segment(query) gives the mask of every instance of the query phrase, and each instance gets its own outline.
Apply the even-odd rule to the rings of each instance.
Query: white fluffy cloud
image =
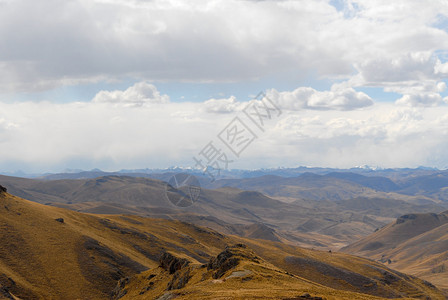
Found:
[[[352,110],[367,107],[373,105],[373,100],[365,93],[356,91],[352,88],[340,88],[335,85],[328,91],[318,91],[310,87],[300,87],[292,91],[286,91],[280,92],[275,89],[267,91],[266,96],[277,106],[283,110],[290,110],[295,111],[308,109],[315,110]],[[219,99],[211,99],[204,102],[204,107],[206,112],[215,113],[234,113],[243,110],[247,103],[238,101],[233,95],[229,98]]]
[[[437,60],[434,68],[435,74],[446,77],[448,76],[448,62],[446,63],[441,63],[441,61],[439,60]]]
[[[425,93],[423,94],[405,94],[404,96],[397,100],[397,104],[402,104],[410,106],[434,106],[439,104],[443,102],[443,99],[441,95],[437,93]]]
[[[364,82],[369,85],[382,85],[394,82],[419,81],[434,77],[435,69],[435,62],[434,58],[430,52],[414,52],[395,57],[384,57],[384,56],[365,61],[358,65],[359,74]]]
[[[228,113],[235,112],[242,109],[244,105],[244,104],[241,103],[237,101],[237,99],[233,96],[229,97],[231,98],[225,99],[211,99],[204,102],[204,106],[206,111],[208,112],[215,113]]]
[[[358,73],[342,85],[349,86],[360,86],[381,87],[387,92],[394,92],[404,95],[400,98],[396,100],[398,104],[404,104],[412,106],[432,106],[441,104],[443,101],[441,94],[446,88],[446,84],[443,80],[447,74],[444,74],[446,66],[430,52],[414,52],[395,57],[384,57],[367,60],[356,66]]]
[[[234,160],[232,168],[244,168],[305,165],[347,167],[366,164],[395,167],[426,165],[444,168],[448,166],[448,154],[438,149],[445,149],[448,144],[448,107],[407,108],[396,104],[379,103],[372,105],[369,98],[350,89],[319,92],[309,88],[301,88],[292,92],[269,92],[282,108],[283,113],[261,132],[246,119],[246,124],[256,131],[257,137],[252,146],[248,147],[240,158],[232,157],[225,145],[219,142],[216,135],[236,116],[244,117],[240,108],[247,104],[233,99],[213,99],[205,103],[167,102],[150,105],[144,100],[142,105],[125,105],[134,102],[131,95],[124,99],[125,106],[115,101],[97,101],[60,104],[48,102],[0,103],[0,163],[4,172],[22,169],[26,171],[57,171],[67,168],[80,168],[87,169],[97,167],[109,170],[125,168],[162,167],[173,165],[194,166],[192,159],[208,142],[213,141]],[[138,99],[145,99],[149,95],[137,86],[149,87],[149,91],[156,92],[156,87],[142,82],[118,94],[121,98],[127,91]],[[338,100],[339,97],[351,97],[350,102],[346,99]],[[318,95],[323,98],[313,101]],[[101,92],[95,98],[105,94]]]
[[[329,91],[317,91],[310,87],[302,87],[290,92],[279,92],[274,89],[270,90],[267,94],[267,96],[278,104],[282,108],[292,110],[310,109],[321,110],[351,110],[371,106],[373,103],[372,99],[365,93],[356,91],[352,88],[339,88],[335,86]]]
[[[96,103],[105,103],[118,104],[128,106],[141,106],[146,104],[161,103],[169,103],[169,95],[161,95],[155,86],[149,83],[145,82],[139,82],[130,87],[124,91],[117,90],[113,91],[101,91],[94,97],[92,101]]]

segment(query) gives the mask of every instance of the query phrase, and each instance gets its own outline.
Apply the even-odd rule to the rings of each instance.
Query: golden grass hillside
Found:
[[[440,214],[410,214],[402,216],[392,223],[371,235],[343,249],[344,252],[355,254],[370,258],[385,263],[388,267],[421,277],[435,284],[440,288],[448,290],[448,211]]]
[[[243,244],[236,244],[225,248],[225,250],[206,264],[195,264],[184,258],[179,258],[167,252],[161,259],[159,267],[120,281],[115,292],[113,299],[221,299],[296,299],[301,296],[309,295],[309,299],[380,299],[373,296],[345,291],[335,290],[309,281],[300,277],[284,271],[265,261]]]
[[[286,271],[264,260],[243,243],[225,247],[225,250],[205,264],[192,263],[183,257],[179,258],[170,253],[166,253],[161,259],[159,267],[132,277],[121,280],[115,289],[113,299],[208,299],[280,299],[289,300],[312,299],[316,300],[329,299],[385,299],[371,295],[330,288],[324,285],[318,284],[302,277]],[[418,298],[445,299],[441,295],[429,291],[425,294],[406,295]],[[404,293],[397,297],[404,297]]]
[[[269,293],[274,289],[290,298],[306,292],[330,299],[352,299],[362,297],[369,300],[374,295],[391,298],[404,296],[420,298],[429,296],[433,299],[445,299],[441,292],[419,279],[389,270],[378,263],[344,254],[315,251],[286,245],[279,242],[225,236],[213,230],[178,221],[119,215],[91,215],[31,202],[3,192],[0,196],[0,293],[5,298],[16,297],[22,299],[110,299],[119,282],[135,276],[147,278],[159,269],[161,255],[166,252],[189,261],[191,267],[206,265],[229,245],[245,243],[248,251],[259,257],[259,263],[244,261],[223,273],[224,279],[240,270],[235,268],[249,269],[256,277],[244,286],[238,276],[220,285],[213,285],[217,293],[230,295],[238,290],[244,298]],[[209,297],[202,293],[209,289],[206,285],[211,279],[199,280],[199,276],[207,276],[216,271],[200,268],[191,272],[198,275],[185,289],[190,288],[198,292],[195,297]],[[160,289],[167,289],[162,279]],[[129,279],[130,283],[138,285],[138,281]],[[237,279],[237,284],[231,285]]]

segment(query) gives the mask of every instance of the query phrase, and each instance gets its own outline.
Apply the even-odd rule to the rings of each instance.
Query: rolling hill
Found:
[[[363,256],[383,262],[392,268],[427,279],[442,288],[448,289],[448,211],[437,214],[433,213],[429,214],[410,214],[401,216],[395,221],[371,235],[341,250],[345,252]]]
[[[27,201],[2,191],[0,195],[0,291],[4,298],[37,299],[105,299],[122,294],[123,299],[142,293],[142,288],[150,288],[140,298],[162,296],[167,293],[179,295],[179,299],[191,297],[209,299],[217,295],[232,294],[238,288],[241,298],[251,299],[261,295],[293,299],[305,293],[328,299],[379,299],[372,296],[389,297],[420,297],[429,296],[433,299],[444,299],[444,295],[430,284],[417,278],[387,269],[382,264],[340,253],[332,253],[300,248],[278,242],[223,235],[213,230],[179,221],[119,215],[93,215]],[[171,267],[170,256],[183,262]],[[171,289],[166,285],[171,282]],[[233,247],[239,244],[247,245]]]
[[[302,246],[315,247],[321,249],[335,249],[353,242],[371,233],[376,229],[385,225],[404,213],[441,211],[445,208],[431,202],[421,205],[402,200],[367,197],[361,197],[330,201],[322,200],[290,199],[288,203],[258,192],[242,190],[232,187],[222,187],[214,190],[202,189],[200,196],[194,206],[180,208],[173,205],[168,201],[166,194],[166,183],[156,179],[122,176],[108,176],[91,179],[63,180],[36,180],[4,176],[0,176],[0,181],[13,194],[33,201],[83,212],[102,214],[130,214],[158,218],[175,219],[210,227],[226,234],[236,234],[245,237],[254,237],[287,242]],[[315,190],[326,190],[320,185],[342,180],[328,176],[323,183],[320,176],[308,175],[298,181],[304,181]],[[297,178],[287,179],[279,177],[271,178],[267,184],[265,177],[249,179],[267,187],[275,188],[278,181],[290,180],[292,184],[297,184]],[[372,178],[376,185],[384,181]],[[330,190],[335,184],[326,187]],[[341,184],[340,190],[346,186]],[[365,188],[356,183],[359,188]]]
[[[448,202],[448,197],[443,196],[444,187],[448,187],[448,183],[445,178],[445,173],[426,175],[416,178],[409,178],[403,181],[395,182],[388,178],[377,176],[366,176],[359,174],[348,172],[333,172],[323,175],[311,173],[305,173],[295,177],[283,177],[271,175],[267,175],[253,178],[233,179],[223,179],[203,185],[208,188],[233,187],[245,190],[252,190],[261,192],[269,196],[286,198],[305,199],[319,201],[329,200],[330,201],[341,201],[359,197],[370,198],[381,198],[401,200],[407,202],[417,204],[439,203]],[[433,177],[438,178],[437,184],[433,183]]]

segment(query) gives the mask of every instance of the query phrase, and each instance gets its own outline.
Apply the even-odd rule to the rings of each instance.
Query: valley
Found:
[[[279,242],[245,238],[233,235],[224,235],[213,230],[179,221],[120,215],[93,215],[31,202],[3,192],[0,196],[1,208],[0,219],[2,230],[0,254],[1,274],[0,278],[1,290],[5,298],[36,299],[107,299],[111,297],[127,299],[156,299],[163,296],[165,300],[171,297],[212,299],[230,297],[237,299],[251,299],[261,296],[273,299],[292,299],[306,294],[327,299],[372,299],[402,297],[421,297],[428,294],[434,299],[444,299],[443,293],[425,281],[393,271],[379,263],[341,253],[333,253],[301,248]],[[183,262],[171,264],[170,259]],[[179,278],[189,278],[180,283]],[[167,259],[165,253],[169,253],[171,258]]]
[[[328,299],[364,299],[404,297],[417,298],[432,294],[431,299],[442,299],[448,290],[446,228],[448,221],[445,199],[440,197],[444,183],[432,184],[425,190],[418,181],[420,193],[408,195],[402,191],[411,189],[412,184],[397,183],[390,178],[349,173],[307,174],[292,178],[267,175],[244,179],[225,179],[208,184],[200,177],[203,186],[193,206],[175,207],[166,196],[168,174],[157,178],[110,175],[93,178],[50,179],[46,178],[36,179],[0,176],[0,181],[5,190],[2,195],[0,263],[3,271],[0,280],[4,293],[21,299],[58,298],[64,294],[73,295],[73,299],[95,297],[121,299],[156,299],[163,297],[215,299],[220,295],[237,299],[247,299],[259,297],[269,290],[271,299],[294,299],[305,293]],[[226,266],[216,275],[221,266],[213,267],[210,262],[224,252],[238,258],[219,263]],[[177,267],[170,271],[160,258],[167,254]],[[67,286],[63,278],[67,273],[74,278]],[[182,190],[171,189],[172,194]],[[355,297],[349,293],[361,293]],[[32,270],[39,270],[38,276]]]

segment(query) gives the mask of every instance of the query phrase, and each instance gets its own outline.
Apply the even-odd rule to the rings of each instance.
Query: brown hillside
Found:
[[[375,282],[368,278],[342,267],[335,267],[323,262],[309,258],[303,258],[295,257],[294,260],[308,261],[313,267],[293,266],[300,275],[291,271],[286,271],[265,260],[243,243],[225,247],[222,252],[205,264],[196,264],[183,257],[176,257],[176,254],[167,253],[162,256],[158,267],[135,276],[121,280],[114,291],[114,299],[278,299],[292,300],[305,299],[385,299],[362,293],[350,292],[343,289],[334,289],[322,284],[317,284],[303,277],[306,273],[309,277],[312,268],[319,265],[326,269],[329,277],[339,272],[339,281],[345,281],[346,286],[348,281],[362,285],[365,290],[378,288]],[[416,286],[404,284],[400,277],[410,279],[405,275],[387,271],[381,268],[370,270],[372,277],[376,270],[387,275],[381,280],[389,285],[389,290],[382,289],[378,292],[389,298],[408,296],[414,298],[425,298],[430,297],[443,299],[443,296],[428,292],[421,294],[415,290]],[[291,257],[287,257],[288,264],[291,264]],[[360,262],[352,262],[351,266],[356,265]],[[409,294],[409,290],[414,290],[414,294]],[[399,293],[395,288],[402,289]]]
[[[386,263],[389,267],[412,274],[419,276],[428,280],[442,288],[448,289],[448,212],[437,214],[411,214],[402,216],[392,223],[373,234],[341,250],[342,251],[367,257]]]
[[[366,295],[378,295],[384,297],[421,297],[428,295],[435,299],[443,299],[442,293],[421,280],[388,269],[378,263],[344,254],[308,250],[283,244],[279,242],[226,236],[212,230],[182,222],[131,216],[121,216],[91,215],[39,204],[21,199],[2,192],[0,196],[0,284],[1,294],[13,295],[22,299],[106,299],[110,298],[119,280],[136,276],[145,276],[146,272],[157,272],[162,253],[169,253],[188,260],[192,266],[205,265],[230,244],[245,243],[261,261],[260,265],[242,261],[256,275],[255,280],[248,281],[248,285],[231,285],[233,279],[218,287],[217,293],[232,293],[235,288],[248,290],[246,295],[260,295],[272,287],[290,297],[306,292],[334,299],[373,298]],[[208,287],[196,281],[199,286],[199,295],[206,297]],[[223,276],[230,276],[230,269],[226,269]],[[209,272],[201,269],[200,276]]]
[[[319,249],[336,249],[354,242],[370,234],[377,228],[384,226],[399,216],[411,212],[425,212],[440,211],[444,209],[432,204],[418,205],[394,199],[372,198],[360,198],[337,201],[312,201],[294,198],[278,200],[266,196],[258,192],[244,191],[235,188],[225,187],[215,190],[202,189],[195,205],[181,209],[171,204],[166,195],[166,183],[155,179],[121,176],[108,176],[90,179],[64,180],[38,180],[4,176],[0,176],[0,181],[12,194],[33,201],[83,212],[99,214],[131,214],[154,218],[176,219],[202,226],[210,227],[223,233],[292,243],[299,246],[312,247]],[[334,178],[325,177],[323,183],[312,176],[304,176],[303,180],[318,191],[321,184],[331,183]],[[275,180],[266,181],[264,177],[258,179],[263,186],[276,186]],[[296,184],[296,179],[279,179],[284,180],[292,180],[291,184]]]

